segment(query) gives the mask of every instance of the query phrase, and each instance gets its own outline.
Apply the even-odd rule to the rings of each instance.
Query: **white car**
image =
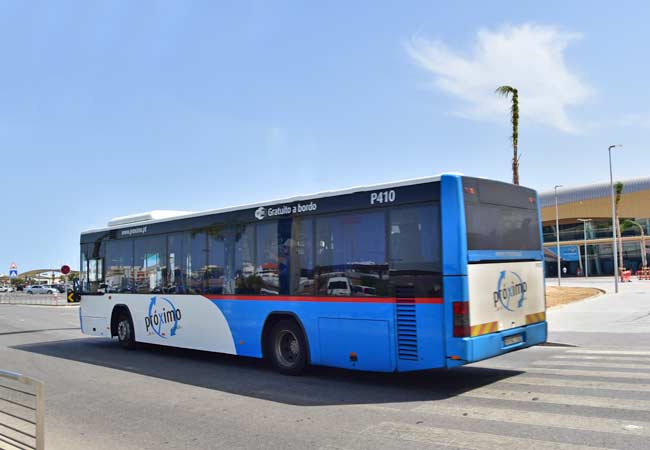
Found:
[[[347,277],[333,277],[328,280],[327,289],[327,294],[337,296],[347,296],[351,295],[352,291],[351,286]]]
[[[23,290],[28,294],[55,294],[59,292],[56,288],[42,285],[34,285],[32,286],[28,286]]]
[[[14,288],[12,286],[6,285],[4,286],[0,286],[0,293],[3,292],[7,293],[14,292]]]

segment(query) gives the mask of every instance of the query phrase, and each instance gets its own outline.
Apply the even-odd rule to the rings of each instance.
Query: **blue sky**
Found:
[[[0,226],[0,274],[15,260],[20,271],[68,263],[77,268],[79,231],[104,225],[112,217],[155,209],[203,210],[317,191],[453,171],[510,181],[509,103],[491,94],[500,83],[519,86],[522,116],[520,129],[521,183],[539,190],[607,180],[607,145],[621,142],[625,147],[614,156],[617,179],[648,175],[650,163],[650,59],[646,58],[650,7],[647,2],[509,2],[487,3],[401,2],[89,1],[29,2],[1,0],[0,5],[0,146],[2,158],[1,190],[5,205]]]

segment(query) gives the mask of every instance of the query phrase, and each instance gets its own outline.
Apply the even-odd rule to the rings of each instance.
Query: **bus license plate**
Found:
[[[515,335],[504,337],[503,342],[504,342],[504,346],[508,346],[522,342],[522,335],[520,334],[516,334],[518,335]]]

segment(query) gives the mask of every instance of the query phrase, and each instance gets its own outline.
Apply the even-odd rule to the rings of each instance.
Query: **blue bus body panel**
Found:
[[[465,212],[463,200],[462,181],[461,176],[443,175],[441,179],[441,201],[444,205],[441,209],[443,260],[443,290],[445,301],[445,318],[444,322],[445,346],[440,349],[443,357],[447,362],[450,355],[463,355],[465,347],[462,340],[453,337],[453,301],[468,301],[467,266],[467,238],[465,230]]]
[[[271,300],[212,300],[225,316],[230,326],[238,355],[256,357],[262,357],[262,348],[261,344],[263,325],[271,313],[289,313],[297,318],[305,331],[308,341],[311,363],[373,371],[394,371],[396,367],[395,354],[396,356],[394,327],[395,305],[390,303],[317,302],[282,300],[275,298]],[[350,352],[357,352],[357,360],[355,364],[350,359]]]
[[[212,301],[222,312],[229,323],[238,355],[256,357],[262,357],[262,325],[271,313],[287,313],[295,316],[301,324],[307,335],[311,364],[361,370],[387,372],[419,370],[445,366],[444,347],[444,336],[442,332],[443,304],[416,304],[418,354],[416,359],[403,359],[399,357],[396,317],[396,307],[393,303],[325,302],[296,301],[275,299],[249,301],[221,299]],[[356,355],[356,361],[351,360],[350,355],[353,351]]]

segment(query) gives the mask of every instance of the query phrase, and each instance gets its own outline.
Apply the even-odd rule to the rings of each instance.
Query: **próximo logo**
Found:
[[[150,335],[155,334],[164,339],[175,336],[178,329],[181,318],[181,310],[174,305],[169,299],[161,297],[159,299],[155,296],[150,299],[148,314],[144,319],[146,332]]]
[[[527,283],[522,279],[520,275],[515,272],[505,270],[500,272],[500,275],[497,284],[497,288],[493,293],[494,305],[497,310],[502,308],[508,311],[514,311],[523,307],[526,297],[527,287]]]

